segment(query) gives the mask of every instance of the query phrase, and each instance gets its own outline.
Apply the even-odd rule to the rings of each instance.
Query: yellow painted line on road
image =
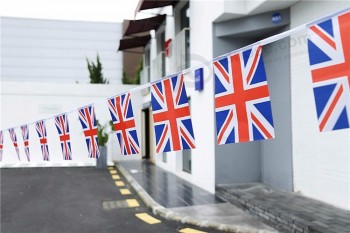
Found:
[[[117,174],[117,171],[115,170],[109,170],[109,171],[111,175],[116,174]]]
[[[120,189],[120,193],[123,195],[130,195],[131,193],[129,189]]]
[[[126,200],[128,207],[139,207],[140,206],[137,200],[135,199],[126,199]]]
[[[120,178],[120,176],[118,175],[112,175],[112,179],[117,180],[121,179]]]
[[[178,232],[183,233],[208,233],[206,232],[205,232],[197,230],[190,228],[185,228],[183,229],[182,229]]]
[[[125,186],[124,182],[122,181],[115,181],[115,185],[119,187]]]
[[[113,170],[115,168],[113,167],[108,167],[108,170]]]
[[[156,224],[161,223],[161,221],[153,217],[146,213],[138,213],[140,214],[135,214],[136,217],[149,224]]]

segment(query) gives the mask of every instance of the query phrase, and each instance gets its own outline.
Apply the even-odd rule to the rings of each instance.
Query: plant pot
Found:
[[[100,168],[103,169],[107,168],[107,147],[105,146],[99,146],[100,156],[100,157],[96,159],[96,168]]]

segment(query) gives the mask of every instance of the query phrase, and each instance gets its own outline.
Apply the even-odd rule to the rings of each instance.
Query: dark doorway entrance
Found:
[[[145,159],[150,159],[150,123],[149,125],[150,119],[150,109],[148,108],[142,110],[142,148],[143,146],[142,153],[142,158]]]

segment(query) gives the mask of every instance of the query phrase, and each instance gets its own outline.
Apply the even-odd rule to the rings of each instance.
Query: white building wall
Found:
[[[291,36],[291,71],[292,117],[294,184],[294,191],[302,194],[334,205],[346,209],[350,209],[350,130],[348,129],[321,133],[319,132],[309,67],[307,48],[306,32],[304,32]],[[323,16],[350,6],[350,1],[324,1],[316,3],[311,1],[303,1],[291,7],[291,28]]]
[[[196,146],[192,151],[192,174],[182,171],[182,151],[173,152],[167,153],[167,163],[162,162],[162,155],[157,155],[157,165],[198,186],[210,192],[215,193],[215,144],[214,111],[214,104],[212,71],[211,66],[204,66],[204,80],[205,78],[204,91],[198,92],[194,90],[194,81],[193,74],[187,74],[185,77],[186,90],[191,99],[191,114]],[[191,68],[211,60],[213,55],[212,52],[212,23],[217,16],[220,10],[216,8],[216,3],[213,1],[190,1],[190,56]],[[175,52],[172,56],[172,64],[175,64]],[[174,23],[180,23],[176,18]],[[175,26],[173,28],[168,30],[175,30]],[[179,70],[174,72],[181,72]]]
[[[78,115],[76,109],[91,103],[95,103],[96,117],[102,124],[108,123],[111,119],[106,98],[116,95],[135,87],[134,85],[74,84],[28,83],[30,82],[2,82],[0,99],[1,109],[0,128],[3,130],[11,127],[15,127],[51,117],[64,112],[74,111],[68,114],[68,119],[70,128],[72,153],[73,160],[64,162],[61,150],[58,134],[53,119],[46,121],[48,137],[48,144],[50,156],[50,161],[43,161],[38,136],[34,124],[30,125],[29,128],[31,162],[27,162],[24,151],[22,137],[20,129],[16,128],[18,143],[20,150],[21,160],[19,162],[8,131],[3,131],[4,141],[3,159],[0,163],[0,167],[45,166],[95,166],[95,159],[88,158],[88,153],[81,125],[78,119]],[[141,157],[139,155],[127,156],[121,156],[118,142],[115,133],[111,133],[107,144],[108,150],[108,163],[112,165],[112,160],[131,159],[136,159]],[[137,126],[140,133],[141,122],[140,110],[142,104],[140,92],[132,93],[132,101]]]
[[[111,23],[68,21],[30,19],[21,18],[1,17],[1,81],[8,81],[74,83],[89,83],[89,76],[86,59],[96,61],[96,55],[99,54],[103,69],[104,77],[108,79],[112,83],[120,84],[122,77],[122,53],[116,53],[118,42],[122,35],[122,27],[121,23]]]

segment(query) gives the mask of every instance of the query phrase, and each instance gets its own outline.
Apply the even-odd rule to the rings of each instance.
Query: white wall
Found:
[[[350,209],[350,130],[346,129],[323,133],[319,132],[310,73],[307,49],[306,36],[306,31],[298,34],[291,36],[291,74],[292,108],[293,157],[294,177],[294,191],[302,194],[334,205],[346,209]],[[294,5],[291,9],[291,28],[336,11],[350,6],[350,1],[324,1],[316,3],[309,1],[304,1]]]
[[[182,171],[182,151],[167,153],[168,159],[167,163],[162,162],[161,156],[158,156],[157,165],[169,170],[177,175],[198,186],[210,192],[215,193],[215,138],[214,123],[213,84],[211,67],[204,66],[204,80],[205,78],[204,91],[199,92],[194,91],[194,83],[193,74],[186,75],[185,82],[187,92],[191,99],[191,114],[196,146],[192,151],[192,173],[190,174]],[[217,14],[215,14],[216,4],[214,1],[190,1],[190,39],[191,67],[196,66],[212,59],[212,24]]]
[[[62,154],[58,134],[53,119],[48,120],[46,124],[48,136],[48,144],[50,156],[50,161],[43,161],[39,142],[36,130],[34,125],[29,125],[31,162],[27,162],[23,148],[23,142],[20,129],[16,127],[16,132],[22,161],[18,161],[17,156],[9,135],[8,131],[3,131],[4,139],[4,144],[3,159],[0,163],[0,167],[35,166],[86,166],[95,165],[95,160],[88,158],[88,154],[84,137],[77,113],[75,109],[91,103],[100,102],[95,107],[97,119],[103,124],[108,122],[111,118],[105,98],[115,96],[136,86],[132,85],[76,84],[27,83],[20,82],[5,82],[1,81],[1,109],[1,130],[18,126],[54,116],[64,112],[75,111],[68,115],[71,135],[71,143],[73,160],[64,162]],[[121,156],[118,142],[114,133],[109,135],[108,148],[108,160],[110,164],[116,159],[136,159],[141,157],[139,155],[129,156]],[[137,126],[140,127],[141,93],[132,93],[132,101]]]
[[[194,77],[190,74],[185,76],[185,80],[186,90],[191,99],[191,113],[196,145],[196,149],[192,149],[192,174],[182,171],[182,151],[170,152],[166,153],[167,159],[166,164],[162,160],[162,154],[158,154],[155,159],[156,165],[161,167],[194,184],[210,192],[215,193],[215,144],[214,135],[215,137],[214,124],[213,83],[210,67],[204,67],[205,91],[199,92],[194,92]],[[191,65],[192,67],[212,59],[212,24],[217,14],[213,10],[217,11],[215,2],[211,1],[191,1],[190,4],[191,52]],[[175,18],[168,16],[166,20],[166,40],[170,38],[174,40],[175,35],[175,26],[179,21],[175,11]],[[170,56],[166,58],[166,73],[170,74],[178,72],[181,70],[174,70],[176,57],[174,47]],[[153,58],[152,53],[156,44],[156,39],[152,39],[151,46],[151,57]],[[150,96],[145,96],[143,100],[145,102],[150,101]],[[155,149],[151,147],[152,153],[155,154]],[[180,1],[179,6],[186,5]],[[173,40],[172,46],[176,46]],[[162,13],[170,13],[166,11]]]
[[[121,23],[111,23],[68,21],[31,19],[19,18],[1,17],[1,77],[2,81],[58,82],[59,83],[89,83],[89,74],[87,69],[86,58],[95,62],[97,53],[98,53],[103,67],[103,75],[112,83],[120,84],[122,77],[122,53],[116,53],[118,42],[122,35],[122,27]]]

